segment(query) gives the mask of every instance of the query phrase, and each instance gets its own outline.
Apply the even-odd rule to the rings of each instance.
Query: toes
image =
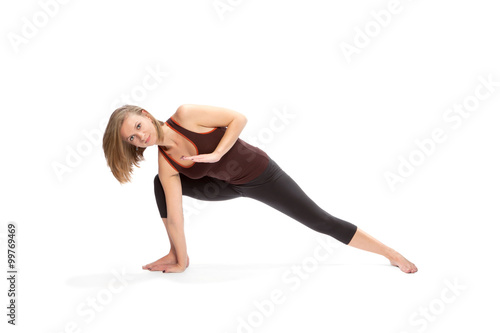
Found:
[[[151,270],[151,269],[154,265],[154,263],[151,263],[141,267],[144,269],[145,270]]]
[[[407,273],[416,273],[418,270],[416,266],[412,264],[408,269]]]

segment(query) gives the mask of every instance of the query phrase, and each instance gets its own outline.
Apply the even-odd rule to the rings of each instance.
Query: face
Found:
[[[129,114],[125,119],[121,128],[120,133],[121,136],[124,141],[132,145],[143,148],[155,145],[157,141],[157,135],[156,130],[153,124],[151,119],[146,116],[146,112],[143,111],[142,115],[133,114]]]

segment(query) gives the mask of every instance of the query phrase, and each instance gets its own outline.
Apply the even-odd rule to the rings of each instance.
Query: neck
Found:
[[[175,145],[175,141],[173,139],[173,131],[170,127],[165,124],[161,127],[161,129],[163,132],[163,139],[156,144],[160,146],[164,146],[168,149]]]

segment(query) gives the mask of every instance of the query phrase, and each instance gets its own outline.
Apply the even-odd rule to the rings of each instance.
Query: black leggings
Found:
[[[353,224],[335,217],[326,212],[310,199],[292,178],[281,169],[271,158],[269,164],[263,173],[253,180],[244,184],[238,185],[230,184],[221,180],[207,176],[199,179],[192,179],[180,174],[183,194],[199,200],[216,201],[227,200],[239,197],[246,197],[258,200],[274,208],[314,230],[331,236],[343,243],[348,244],[358,228]],[[167,218],[167,211],[165,195],[158,174],[153,181],[157,204],[161,218]]]

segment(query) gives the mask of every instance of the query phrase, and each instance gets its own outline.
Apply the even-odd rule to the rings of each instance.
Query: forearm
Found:
[[[187,248],[185,236],[184,231],[184,224],[182,218],[172,221],[167,221],[165,224],[171,246],[170,252],[176,255],[177,263],[183,268],[187,268]]]
[[[235,143],[240,135],[246,124],[247,120],[245,116],[241,114],[241,116],[234,118],[228,125],[225,132],[218,145],[214,151],[217,154],[221,157],[225,155],[231,148]]]
[[[162,218],[163,223],[167,232],[168,238],[169,240],[170,250],[169,252],[175,255],[176,252],[175,249],[172,239],[169,233],[168,234],[167,222],[167,218]]]
[[[172,239],[170,235],[169,233],[168,235],[168,230],[167,228],[167,232],[170,244],[170,250],[169,252],[175,255],[176,253],[175,247],[174,247]]]

